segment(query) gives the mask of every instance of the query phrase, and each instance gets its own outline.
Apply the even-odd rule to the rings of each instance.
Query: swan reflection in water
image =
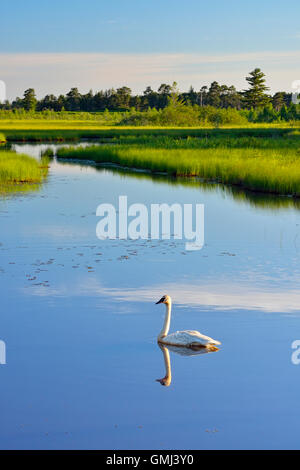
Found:
[[[171,383],[172,378],[170,357],[169,350],[178,354],[185,356],[190,356],[201,355],[211,353],[220,350],[216,347],[213,349],[205,348],[197,349],[193,349],[184,347],[174,346],[168,345],[168,346],[158,343],[158,345],[161,350],[163,354],[165,366],[165,370],[166,372],[164,377],[160,379],[156,379],[156,381],[161,383],[161,385],[168,387]]]

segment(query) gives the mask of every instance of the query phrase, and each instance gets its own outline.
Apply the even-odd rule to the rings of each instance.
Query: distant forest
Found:
[[[176,110],[178,114],[183,113],[182,119],[187,119],[189,109],[190,122],[188,124],[194,125],[192,121],[204,118],[206,114],[210,115],[215,110],[224,110],[216,119],[223,123],[226,110],[231,111],[230,117],[239,116],[251,122],[271,122],[281,120],[287,121],[300,119],[300,107],[292,102],[292,94],[280,90],[273,95],[268,94],[269,89],[266,85],[265,74],[257,67],[245,78],[249,86],[247,90],[239,91],[233,86],[222,85],[215,81],[208,86],[202,86],[198,92],[192,87],[186,92],[180,92],[175,82],[171,85],[162,83],[156,92],[149,85],[141,95],[133,95],[131,89],[125,86],[115,89],[102,90],[95,93],[91,90],[85,94],[81,94],[77,88],[73,88],[65,95],[54,96],[50,94],[39,100],[36,97],[35,91],[32,87],[25,91],[23,98],[17,97],[13,102],[6,101],[0,105],[0,110],[13,112],[17,114],[22,110],[29,112],[84,112],[93,113],[106,111],[113,112],[126,113],[125,119],[128,124],[141,124],[155,123],[156,118],[158,125],[162,119],[157,116],[166,108]],[[141,115],[146,112],[148,118],[145,122],[141,122]],[[6,113],[1,112],[2,119]],[[234,114],[233,109],[240,112]]]

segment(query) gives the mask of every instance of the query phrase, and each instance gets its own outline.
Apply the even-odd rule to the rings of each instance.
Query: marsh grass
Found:
[[[252,124],[243,127],[213,128],[124,127],[97,127],[97,122],[76,121],[39,121],[21,120],[17,123],[2,121],[0,130],[5,136],[8,142],[21,141],[49,142],[54,141],[77,141],[81,139],[95,139],[95,142],[105,144],[81,148],[59,149],[58,157],[91,160],[100,163],[112,163],[129,168],[136,168],[178,177],[198,177],[204,180],[240,186],[246,189],[300,197],[300,132],[298,127],[265,124],[257,126]]]
[[[212,148],[180,149],[170,149],[120,145],[102,145],[96,146],[71,148],[73,147],[59,149],[57,153],[58,157],[93,161],[97,163],[113,163],[126,167],[147,170],[153,172],[159,172],[178,177],[199,177],[206,181],[213,181],[226,184],[238,185],[250,190],[289,195],[300,197],[300,150],[288,148],[283,149],[255,148],[228,148],[224,147]]]
[[[0,186],[6,188],[10,185],[24,183],[41,183],[47,174],[48,170],[48,159],[43,159],[39,162],[33,158],[27,155],[5,150],[6,151],[0,151]]]
[[[52,159],[54,156],[54,150],[51,148],[47,148],[41,152],[41,157],[44,158]]]
[[[4,130],[3,132],[8,142],[53,142],[76,141],[86,138],[97,138],[99,134],[96,134],[92,131],[87,131],[64,129],[53,129],[44,129],[38,130],[34,129],[30,130],[24,129]]]
[[[82,121],[51,121],[22,120],[18,121],[0,121],[0,131],[5,137],[7,141],[50,142],[76,141],[82,139],[97,139],[101,141],[107,139],[130,138],[143,140],[158,137],[168,137],[174,139],[185,139],[194,137],[205,138],[215,137],[232,138],[246,137],[269,138],[282,137],[286,135],[293,139],[299,137],[299,129],[295,128],[290,124],[286,125],[277,125],[271,124],[259,125],[251,124],[244,126],[232,126],[217,128],[207,127],[203,128],[149,127],[118,127],[100,126],[96,122]]]
[[[210,133],[205,135],[191,136],[184,138],[168,136],[149,136],[145,135],[137,136],[120,136],[112,139],[111,143],[126,145],[130,145],[157,148],[170,149],[193,149],[208,148],[212,149],[217,148],[250,148],[273,149],[300,148],[300,135],[290,133],[281,135],[277,134],[273,136],[262,137],[254,135],[232,135],[223,133],[219,134]]]

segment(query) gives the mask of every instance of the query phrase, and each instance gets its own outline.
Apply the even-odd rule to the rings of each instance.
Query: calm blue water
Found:
[[[0,200],[0,268],[1,296],[0,339],[6,343],[6,365],[0,365],[0,449],[192,449],[299,448],[299,417],[300,366],[291,362],[293,340],[300,339],[300,288],[299,265],[300,243],[300,211],[287,199],[253,199],[241,194],[231,194],[219,187],[204,188],[181,184],[175,185],[162,178],[153,179],[109,170],[52,162],[48,179],[40,191],[21,194]],[[205,246],[201,251],[187,252],[181,240],[99,240],[96,236],[96,207],[103,202],[117,204],[118,195],[128,195],[128,203],[201,203],[205,205]],[[164,294],[172,295],[173,302],[171,330],[196,329],[223,342],[218,352],[187,357],[170,350],[172,378],[168,388],[155,381],[165,375],[164,356],[156,341],[164,316],[164,306],[153,304]],[[26,146],[26,151],[36,152],[37,147]]]

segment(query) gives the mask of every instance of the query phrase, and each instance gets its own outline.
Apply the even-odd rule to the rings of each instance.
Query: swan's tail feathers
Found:
[[[212,343],[208,343],[204,345],[197,342],[194,342],[189,345],[190,348],[195,350],[212,351],[218,351],[219,349],[216,345]]]
[[[220,349],[214,345],[208,345],[206,348],[210,351],[217,351]]]

